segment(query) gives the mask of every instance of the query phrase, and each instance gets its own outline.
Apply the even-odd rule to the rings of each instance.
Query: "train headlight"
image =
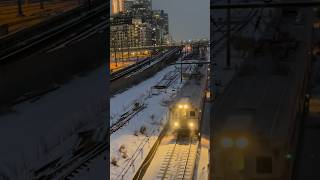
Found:
[[[183,106],[184,109],[188,109],[190,107],[186,104],[184,105]]]
[[[184,106],[180,104],[179,106],[178,104],[178,108],[181,109],[184,107]]]
[[[193,128],[194,127],[194,123],[193,122],[189,122],[189,124],[188,124],[190,128]]]
[[[174,127],[178,127],[179,125],[179,123],[178,122],[174,122]]]
[[[227,148],[229,148],[233,146],[234,144],[233,140],[232,139],[228,137],[225,137],[221,139],[221,143],[222,147]]]
[[[249,143],[247,138],[243,137],[241,137],[236,140],[236,146],[241,149],[242,149],[248,146]]]

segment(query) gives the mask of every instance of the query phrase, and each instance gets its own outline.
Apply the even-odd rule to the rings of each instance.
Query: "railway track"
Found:
[[[121,115],[117,121],[111,125],[110,130],[110,135],[112,134],[126,125],[130,120],[133,117],[147,107],[146,104],[140,102],[135,105],[131,105],[130,109]],[[168,88],[176,81],[179,74],[179,72],[175,70],[171,71],[167,74],[154,86],[153,87],[155,88],[164,89]]]
[[[134,107],[128,111],[121,115],[118,121],[111,125],[110,130],[110,135],[112,134],[123,127],[124,126],[129,122],[131,118],[141,111],[146,107],[144,104],[141,104],[141,105]]]
[[[46,52],[50,52],[64,47],[69,45],[75,42],[75,41],[79,41],[88,37],[98,32],[101,32],[108,27],[107,26],[108,23],[105,16],[101,16],[101,20],[103,20],[103,21],[95,25],[92,25],[90,24],[84,27],[83,28],[79,33],[73,34],[70,36],[60,41],[53,44],[46,48],[45,49]]]
[[[193,176],[194,166],[196,158],[197,146],[198,145],[197,141],[195,137],[189,136],[191,137],[177,137],[174,144],[170,144],[164,160],[161,165],[160,170],[157,176],[157,178],[162,180],[166,179],[171,180],[191,180]]]
[[[60,164],[59,165],[56,161],[50,166],[47,167],[47,169],[41,171],[33,174],[33,178],[32,179],[37,180],[41,180],[62,179],[67,180],[69,179],[79,172],[78,170],[88,166],[89,163],[96,158],[104,153],[108,153],[107,152],[109,148],[109,144],[106,141],[101,143],[94,146],[94,147],[87,151],[79,153],[78,155],[71,158],[67,161]],[[107,138],[107,136],[104,137]]]
[[[107,142],[100,144],[84,158],[79,160],[79,159],[73,163],[74,165],[73,167],[72,164],[69,166],[66,167],[70,169],[63,175],[58,178],[59,179],[69,180],[83,168],[88,166],[89,163],[96,158],[104,153],[107,153],[109,149],[109,146]],[[62,170],[64,169],[60,169],[60,171]]]
[[[193,179],[193,174],[196,158],[197,145],[198,141],[196,139],[188,138],[190,139],[177,138],[174,143],[170,144],[164,160],[161,165],[160,169],[157,175],[156,179],[162,179],[160,180],[169,179],[181,179],[179,180],[188,179]],[[219,26],[214,33],[219,35],[219,37],[211,40],[210,45],[211,49],[214,50],[214,54],[220,52],[225,47],[227,34],[222,32],[223,26]],[[258,12],[257,10],[253,9],[246,17],[244,24],[239,25],[235,25],[231,27],[231,32],[236,33],[242,30],[248,25],[250,21],[255,18]],[[149,165],[150,161],[149,159],[145,164],[142,165],[142,169],[138,171],[137,178],[135,179],[141,179]],[[148,154],[155,154],[159,147],[150,153]],[[160,141],[163,139],[162,137]]]
[[[107,17],[106,11],[109,7],[109,3],[104,3],[92,10],[81,14],[81,15],[63,24],[54,27],[40,34],[24,40],[11,46],[5,46],[4,45],[5,49],[1,49],[0,54],[0,63],[7,63],[13,60],[17,60],[18,59],[42,50],[49,46],[58,42],[60,44],[64,41],[70,40],[70,36],[84,36],[85,31],[88,31],[90,35],[92,29],[97,26],[101,29],[102,27],[107,28],[107,23],[101,25],[101,21],[106,21],[106,19],[102,17]]]
[[[151,58],[147,58],[139,62],[115,72],[111,74],[111,78],[110,81],[112,82],[117,80],[123,77],[128,76],[149,67],[153,63],[161,61],[167,57],[171,56],[172,54],[177,52],[180,48],[178,47],[174,47],[176,48],[171,49],[167,52],[163,53],[160,53],[156,56]]]
[[[244,24],[239,25],[235,25],[231,27],[231,33],[235,33],[240,31],[247,26],[258,13],[258,10],[253,10],[248,14],[247,19]],[[211,49],[213,49],[217,46],[220,45],[223,40],[226,40],[227,36],[227,33],[225,33],[217,39],[214,40],[214,39],[211,40],[210,45]],[[218,33],[222,33],[221,29],[226,25],[221,25],[214,31],[212,36],[213,36]]]

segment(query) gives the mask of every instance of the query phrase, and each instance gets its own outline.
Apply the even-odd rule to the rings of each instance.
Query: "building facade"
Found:
[[[124,11],[124,6],[125,0],[114,0],[110,1],[112,2],[111,6],[112,4],[111,10],[111,14],[117,14]]]
[[[110,45],[112,51],[116,51],[122,49],[137,48],[155,46],[159,45],[168,44],[169,35],[168,14],[161,10],[152,10],[152,2],[149,0],[123,0],[123,6],[122,11],[115,13],[111,17],[110,22],[111,26],[110,31]]]
[[[147,46],[152,46],[152,28],[150,24],[146,22],[142,22],[144,21],[142,19],[138,17],[134,17],[129,15],[120,14],[116,17],[113,17],[112,24],[110,30],[111,35],[110,38],[111,38],[110,45],[113,50],[117,49],[117,50],[125,48],[137,48]]]

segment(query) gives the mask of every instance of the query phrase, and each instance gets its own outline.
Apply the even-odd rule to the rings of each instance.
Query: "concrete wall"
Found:
[[[51,52],[41,52],[10,63],[1,65],[0,68],[0,106],[11,104],[16,99],[27,92],[38,91],[47,87],[55,83],[63,83],[77,73],[89,70],[103,63],[107,60],[108,55],[106,31],[92,35],[85,40],[78,41],[71,45]]]
[[[117,93],[121,92],[135,84],[137,84],[142,81],[152,76],[165,67],[169,64],[174,62],[178,59],[180,55],[174,54],[173,55],[160,62],[153,65],[149,68],[143,71],[138,73],[133,76],[128,77],[124,77],[116,80],[110,83],[110,91],[111,95]]]

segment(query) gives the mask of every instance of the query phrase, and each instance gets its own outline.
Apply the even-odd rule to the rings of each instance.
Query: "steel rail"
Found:
[[[83,14],[83,15],[64,24],[60,26],[52,28],[52,29],[34,37],[16,45],[10,48],[3,50],[0,55],[0,64],[3,63],[7,63],[10,58],[11,60],[16,56],[22,53],[35,47],[40,47],[40,45],[59,36],[72,29],[84,22],[101,15],[106,13],[105,12],[108,8],[108,3],[106,3],[87,13]]]
[[[190,159],[191,149],[193,142],[193,140],[191,136],[190,137],[190,141],[189,146],[187,159],[185,164],[185,168],[184,168],[182,180],[185,179],[186,170],[187,170],[188,163]]]
[[[147,58],[141,61],[116,72],[111,74],[111,82],[116,80],[133,73],[136,72],[150,64],[156,60],[163,58],[163,59],[167,57],[168,56],[172,55],[173,53],[178,51],[178,48],[175,48],[170,50],[164,54],[160,54],[155,57],[149,58]]]
[[[173,157],[175,151],[177,146],[177,138],[174,145],[174,146],[170,154],[168,162],[165,169],[162,177],[160,178],[163,180],[165,179],[166,175],[168,170]]]

